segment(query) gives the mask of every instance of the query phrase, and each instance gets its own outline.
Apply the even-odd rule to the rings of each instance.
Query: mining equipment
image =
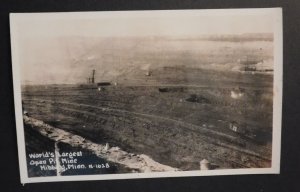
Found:
[[[88,88],[97,88],[97,85],[95,83],[95,69],[93,69],[92,72],[91,77],[90,75],[87,79],[87,83],[85,84],[80,84],[79,87]]]
[[[87,83],[90,84],[94,84],[95,82],[95,69],[93,69],[92,72],[92,76],[87,78]]]

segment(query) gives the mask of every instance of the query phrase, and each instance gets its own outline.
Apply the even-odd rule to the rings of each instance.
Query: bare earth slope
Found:
[[[22,96],[25,110],[33,117],[53,126],[81,136],[94,142],[102,145],[107,142],[114,146],[118,146],[128,152],[148,155],[157,162],[184,170],[199,170],[199,161],[207,159],[219,168],[271,167],[272,119],[272,76],[265,74],[245,74],[229,72],[219,72],[187,69],[164,69],[153,71],[151,76],[138,75],[131,79],[120,83],[116,86],[107,86],[99,91],[96,86],[60,85],[27,86],[23,88]],[[240,94],[240,98],[234,98],[234,94]],[[232,131],[235,126],[237,131]]]

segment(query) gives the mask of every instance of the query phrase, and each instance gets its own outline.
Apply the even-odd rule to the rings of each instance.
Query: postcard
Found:
[[[257,9],[180,10],[73,12],[39,13],[10,13],[10,20],[12,61],[16,123],[21,183],[118,179],[127,179],[221,175],[252,174],[280,174],[281,111],[282,107],[282,8],[262,8]]]

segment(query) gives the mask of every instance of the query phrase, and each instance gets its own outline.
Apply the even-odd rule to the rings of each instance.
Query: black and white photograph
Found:
[[[282,19],[280,7],[260,9],[179,10],[145,11],[118,11],[42,13],[11,13],[10,18],[13,79],[20,173],[22,183],[57,181],[122,179],[132,178],[175,177],[215,175],[252,174],[279,174],[280,160],[281,115],[282,95]]]

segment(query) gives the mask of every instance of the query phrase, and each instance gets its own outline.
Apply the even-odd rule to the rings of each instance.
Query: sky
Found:
[[[259,11],[255,12],[247,10],[224,11],[220,10],[216,12],[208,11],[187,10],[185,11],[143,11],[105,12],[66,13],[30,14],[16,15],[18,30],[22,32],[22,37],[31,36],[62,36],[66,35],[81,36],[95,36],[99,37],[118,36],[162,36],[169,35],[178,36],[187,35],[216,34],[214,33],[227,34],[256,33],[269,33],[273,32],[273,23],[274,18],[270,11]]]
[[[21,67],[22,82],[41,83],[43,79],[45,83],[62,83],[60,76],[64,76],[71,69],[72,65],[70,65],[71,60],[69,52],[81,54],[86,49],[88,50],[93,44],[93,39],[101,38],[122,37],[174,36],[179,37],[197,37],[202,35],[219,34],[267,33],[273,33],[276,29],[276,18],[274,9],[237,9],[235,10],[204,10],[158,11],[127,11],[105,12],[50,13],[28,13],[11,15],[11,29],[18,55],[14,55],[19,58],[18,60]],[[90,38],[91,42],[81,42],[82,47],[70,46],[64,48],[66,42],[62,42],[65,36],[67,40],[73,37],[80,37],[84,39]],[[68,42],[67,44],[72,45],[72,43]]]

